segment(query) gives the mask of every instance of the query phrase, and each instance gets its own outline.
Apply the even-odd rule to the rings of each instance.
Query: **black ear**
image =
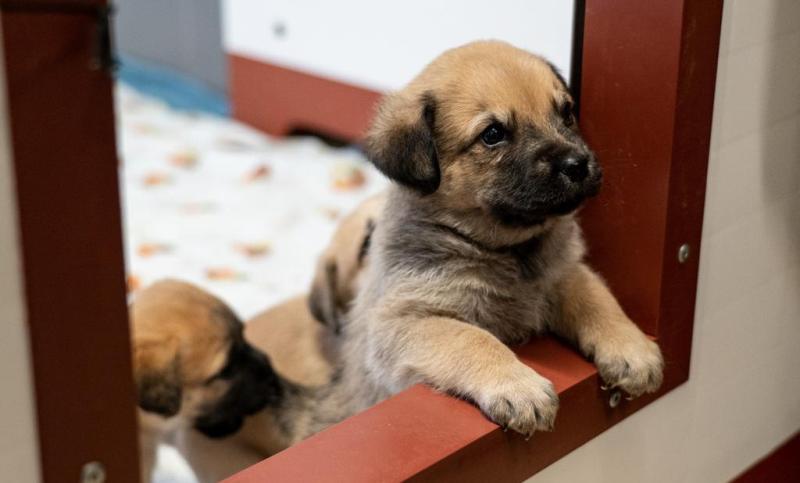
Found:
[[[325,264],[324,269],[318,272],[313,282],[310,294],[308,300],[309,308],[312,315],[316,320],[332,328],[337,335],[341,330],[341,326],[339,318],[339,306],[337,302],[337,266],[333,261]]]
[[[382,102],[372,128],[367,137],[365,145],[366,154],[375,166],[390,179],[416,190],[424,195],[431,194],[438,189],[441,177],[434,132],[436,108],[435,100],[431,94],[427,93],[418,98],[408,99],[402,92],[388,97]]]
[[[162,370],[147,369],[135,374],[137,388],[138,404],[143,410],[156,413],[166,417],[175,416],[180,410],[182,399],[182,387],[177,364],[173,362],[170,366]]]

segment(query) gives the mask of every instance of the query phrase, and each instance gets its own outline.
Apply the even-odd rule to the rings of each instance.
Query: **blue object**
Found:
[[[226,117],[230,116],[230,105],[228,97],[224,94],[209,87],[202,82],[173,69],[128,56],[122,56],[117,74],[119,80],[143,94],[158,98],[174,108],[189,111],[199,111]]]

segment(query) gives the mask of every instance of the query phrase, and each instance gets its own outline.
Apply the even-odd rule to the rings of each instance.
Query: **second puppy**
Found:
[[[367,200],[342,220],[326,249],[320,257],[309,296],[298,296],[267,310],[244,324],[244,339],[254,350],[267,352],[272,368],[281,376],[276,380],[251,381],[251,390],[260,391],[262,408],[258,412],[247,411],[241,427],[224,438],[209,438],[207,434],[192,427],[195,423],[193,416],[201,410],[190,411],[186,404],[180,413],[184,417],[172,417],[140,411],[140,420],[143,424],[143,458],[146,474],[150,475],[157,444],[168,440],[174,444],[201,483],[219,481],[287,447],[302,428],[293,422],[294,415],[305,410],[317,393],[325,392],[336,369],[338,338],[335,332],[344,319],[368,261],[367,255],[373,226],[386,198],[382,194]],[[188,362],[190,354],[197,371],[207,374],[217,373],[228,352],[229,340],[241,338],[242,324],[232,318],[232,312],[222,301],[194,287],[178,282],[161,282],[144,291],[135,303],[134,332],[141,334],[133,340],[136,352],[158,349],[167,366]],[[208,377],[180,379],[173,391],[189,392],[193,380],[214,380]],[[221,395],[217,392],[215,397],[194,398],[194,406],[213,407]],[[175,338],[182,340],[185,354],[168,350]],[[229,323],[221,325],[210,314],[229,314]],[[141,356],[135,361],[139,380],[144,373]],[[148,338],[140,337],[145,326],[150,334]],[[274,373],[263,358],[264,369]],[[143,311],[142,304],[151,306],[151,310]],[[169,324],[159,323],[166,317],[170,318]]]

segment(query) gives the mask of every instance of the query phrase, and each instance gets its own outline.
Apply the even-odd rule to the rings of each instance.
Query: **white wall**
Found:
[[[0,480],[24,483],[40,481],[33,392],[29,356],[28,337],[23,298],[21,266],[19,251],[16,210],[10,147],[3,53],[0,40],[0,379],[2,386],[0,397]]]
[[[574,2],[567,0],[493,0],[462,0],[458,2],[415,0],[392,2],[353,0],[326,1],[322,0],[223,0],[223,38],[226,51],[271,63],[294,68],[380,91],[400,88],[442,51],[473,40],[492,38],[508,41],[520,47],[545,55],[569,78]],[[284,33],[276,33],[280,24]]]
[[[715,103],[690,381],[535,476],[535,482],[723,482],[738,474],[800,429],[800,0],[727,0],[725,4]]]

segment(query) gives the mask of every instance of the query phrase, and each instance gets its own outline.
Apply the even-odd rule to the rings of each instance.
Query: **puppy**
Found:
[[[239,430],[247,416],[278,402],[283,388],[264,354],[245,341],[242,323],[223,302],[193,285],[173,280],[165,280],[156,283],[138,293],[130,308],[134,377],[137,387],[140,428],[140,440],[143,480],[150,482],[157,445],[179,427],[188,426],[211,438],[225,437]]]
[[[359,277],[366,262],[366,258],[376,220],[383,208],[386,197],[385,192],[373,196],[364,201],[350,214],[343,219],[326,249],[319,258],[309,297],[310,311],[317,320],[331,327],[335,333],[339,333],[344,319],[343,314],[347,311],[359,284]]]
[[[298,296],[274,307],[248,321],[244,328],[244,338],[254,352],[263,351],[269,354],[272,367],[265,365],[270,374],[266,381],[251,381],[253,391],[265,391],[263,408],[244,420],[242,427],[223,438],[209,438],[207,432],[195,430],[193,422],[200,410],[190,411],[185,402],[182,412],[169,418],[139,410],[142,424],[142,453],[147,475],[151,475],[155,449],[167,436],[186,460],[200,482],[219,481],[287,447],[294,432],[280,430],[291,426],[292,411],[303,406],[308,398],[331,380],[336,362],[336,331],[356,292],[360,276],[366,263],[372,228],[383,205],[384,195],[375,195],[342,220],[328,246],[320,257],[309,296]],[[134,338],[134,352],[138,354],[169,342],[175,332],[179,332],[186,350],[190,350],[201,367],[210,366],[205,372],[213,374],[225,354],[226,340],[240,337],[241,326],[224,303],[199,289],[180,282],[169,281],[158,283],[140,293],[132,307],[134,332],[140,335]],[[208,315],[216,313],[225,314],[233,333],[215,328],[216,320]],[[271,380],[273,369],[282,375],[278,381]],[[137,380],[141,379],[142,365],[137,363]],[[145,329],[149,330],[150,337],[140,336]],[[168,358],[179,359],[173,351]],[[169,316],[171,325],[162,323]]]
[[[340,335],[341,369],[325,390],[306,394],[307,400],[292,411],[292,441],[297,441],[418,382],[472,400],[494,422],[530,437],[534,431],[552,429],[559,402],[552,383],[519,361],[507,345],[518,344],[548,330],[568,340],[594,361],[607,385],[620,388],[633,397],[659,388],[664,364],[659,348],[627,317],[600,277],[583,262],[585,247],[575,213],[584,200],[598,193],[603,175],[595,156],[580,136],[572,110],[573,102],[562,78],[547,61],[502,42],[484,40],[448,51],[432,62],[406,88],[383,99],[366,141],[366,153],[378,169],[395,182],[375,227],[361,287]]]
[[[186,424],[175,432],[171,442],[191,468],[200,483],[208,483],[220,481],[286,448],[289,442],[282,428],[291,427],[291,420],[294,408],[302,407],[304,400],[303,394],[330,381],[335,365],[332,338],[336,337],[331,328],[318,322],[310,313],[307,296],[298,296],[267,310],[246,323],[245,337],[260,349],[268,352],[274,369],[280,373],[284,387],[280,402],[275,406],[268,406],[247,418],[239,431],[223,439],[211,439]]]
[[[268,354],[275,371],[280,374],[282,387],[281,400],[247,419],[241,430],[225,440],[213,441],[192,430],[179,430],[174,442],[201,482],[218,481],[258,461],[282,450],[297,441],[298,435],[308,434],[309,415],[317,401],[321,401],[336,383],[330,382],[338,377],[340,357],[338,350],[341,344],[338,332],[342,329],[355,294],[359,291],[362,275],[368,263],[372,232],[385,201],[385,194],[379,194],[365,201],[341,221],[327,247],[319,257],[309,296],[298,296],[267,310],[246,323],[245,336],[250,343]]]

